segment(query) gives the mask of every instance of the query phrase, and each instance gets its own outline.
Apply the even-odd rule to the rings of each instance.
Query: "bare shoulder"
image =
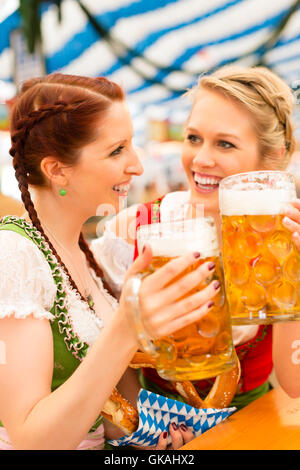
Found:
[[[115,233],[118,238],[122,238],[130,244],[135,244],[136,221],[136,217],[138,206],[138,204],[134,204],[134,205],[122,210],[114,217],[109,222],[109,230]]]
[[[12,440],[18,433],[19,423],[23,423],[32,408],[43,398],[51,393],[51,383],[53,371],[53,338],[50,324],[48,320],[34,318],[32,315],[23,319],[16,318],[12,316],[8,318],[0,319],[1,342],[0,371],[0,418],[11,435]]]

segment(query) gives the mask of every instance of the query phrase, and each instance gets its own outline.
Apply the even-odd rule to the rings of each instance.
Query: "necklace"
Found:
[[[44,226],[51,237],[63,251],[67,256],[69,260],[69,262],[73,268],[77,275],[80,280],[81,284],[84,289],[84,297],[88,304],[90,308],[93,308],[94,304],[94,302],[91,293],[89,293],[89,289],[88,289],[86,284],[83,280],[79,271],[74,263],[73,263],[71,254],[70,253],[63,245],[51,232],[47,226],[43,223]]]

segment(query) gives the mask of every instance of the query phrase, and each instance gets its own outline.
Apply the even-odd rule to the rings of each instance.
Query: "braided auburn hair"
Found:
[[[43,158],[48,155],[54,156],[63,163],[73,166],[78,161],[82,147],[90,143],[96,138],[98,129],[94,124],[101,121],[112,102],[124,100],[124,93],[118,85],[102,77],[95,78],[67,75],[56,73],[45,77],[30,79],[24,83],[11,111],[10,122],[10,128],[12,145],[10,151],[23,203],[33,224],[46,240],[53,253],[69,277],[70,282],[84,300],[71,275],[44,231],[33,203],[29,190],[29,185],[38,186],[47,186],[48,182],[41,170],[40,164]],[[95,274],[103,280],[104,287],[113,295],[111,288],[105,280],[102,272],[81,232],[78,243],[80,248],[84,253],[90,267],[94,270]]]

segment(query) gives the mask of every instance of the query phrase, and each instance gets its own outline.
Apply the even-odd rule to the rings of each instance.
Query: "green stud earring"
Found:
[[[61,196],[65,196],[66,194],[66,190],[65,189],[61,189],[60,188],[59,193]]]

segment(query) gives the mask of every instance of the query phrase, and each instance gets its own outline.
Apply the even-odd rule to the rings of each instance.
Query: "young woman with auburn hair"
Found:
[[[104,448],[104,429],[101,413],[114,388],[119,382],[120,390],[134,405],[139,385],[126,369],[138,346],[138,342],[133,319],[125,304],[127,280],[118,304],[81,232],[83,223],[95,213],[100,204],[109,204],[118,210],[120,198],[126,197],[132,175],[141,175],[142,169],[132,145],[132,125],[121,87],[105,79],[55,74],[26,82],[16,100],[11,115],[11,132],[13,165],[27,216],[20,218],[9,215],[0,220],[0,337],[2,354],[0,364],[0,449],[67,449]],[[173,309],[174,293],[164,285],[194,261],[198,253],[192,253],[172,262],[172,269],[163,268],[143,281],[140,291],[141,317],[146,329],[153,338],[158,338],[194,321],[206,313],[216,291],[212,285],[208,286],[191,309],[180,315]],[[127,272],[127,278],[146,267],[151,262],[151,249],[147,247]],[[178,448],[193,437],[190,431],[173,429],[171,425],[172,448]],[[167,449],[167,431],[160,436],[157,449]],[[119,434],[105,422],[106,437],[115,438]],[[195,273],[202,278],[207,277],[208,266],[204,266]],[[178,280],[175,288],[183,295],[187,288]],[[190,276],[191,286],[199,281]]]
[[[136,229],[142,224],[152,223],[153,210],[157,220],[165,221],[175,214],[180,217],[183,213],[185,204],[190,202],[203,205],[204,215],[214,216],[220,231],[219,200],[219,183],[225,177],[240,173],[259,170],[286,170],[295,146],[291,116],[293,104],[293,96],[287,84],[268,69],[261,67],[248,68],[235,66],[226,66],[209,75],[201,77],[197,86],[189,92],[193,100],[191,112],[187,121],[182,152],[182,162],[189,184],[189,190],[170,193],[159,199],[143,206],[134,206],[119,213],[117,217],[108,222],[103,237],[93,242],[94,253],[105,274],[117,291],[121,289],[125,270],[137,255],[136,240]],[[273,367],[272,358],[272,326],[250,326],[233,326],[233,339],[241,364],[242,372],[238,390],[231,404],[241,408],[269,390],[268,379]],[[300,203],[298,199],[287,211],[285,220],[287,228],[293,231],[293,242],[300,249],[300,219],[299,215]],[[151,369],[144,369],[140,375],[141,382],[145,388],[161,393],[167,390],[163,380]],[[206,395],[212,384],[210,380],[198,382],[196,386],[200,394]],[[124,227],[128,227],[128,231],[124,234]],[[275,330],[280,329],[281,325],[276,325]]]

